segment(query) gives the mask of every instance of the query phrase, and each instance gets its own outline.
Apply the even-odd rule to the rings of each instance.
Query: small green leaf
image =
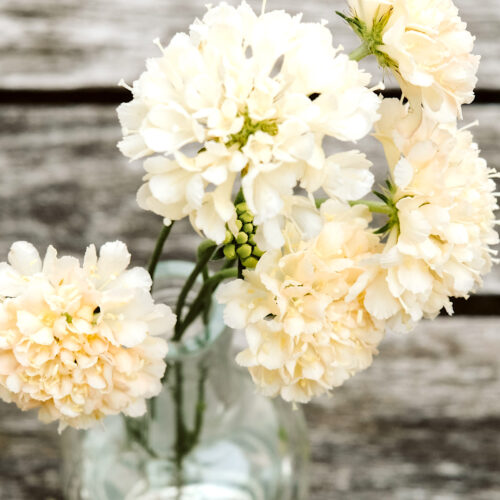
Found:
[[[389,198],[383,194],[379,192],[375,191],[373,191],[373,194],[383,201],[384,203],[389,204]]]

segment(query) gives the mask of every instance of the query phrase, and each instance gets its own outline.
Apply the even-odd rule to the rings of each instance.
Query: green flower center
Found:
[[[278,131],[278,123],[273,119],[258,121],[254,121],[249,115],[247,107],[240,115],[245,119],[243,125],[240,131],[231,135],[225,146],[230,147],[236,144],[238,145],[238,149],[242,149],[247,143],[251,135],[255,134],[256,132],[261,131],[270,135],[273,136],[277,135]]]

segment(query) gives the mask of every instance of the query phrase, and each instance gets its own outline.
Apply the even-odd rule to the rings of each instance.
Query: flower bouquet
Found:
[[[453,314],[452,299],[474,293],[493,264],[498,235],[495,229],[495,173],[482,159],[468,127],[458,127],[462,105],[473,101],[479,57],[472,54],[474,40],[451,0],[349,0],[350,11],[338,13],[360,39],[360,47],[349,55],[334,45],[326,22],[310,23],[282,11],[255,12],[244,2],[236,8],[223,2],[192,23],[188,33],[177,33],[157,58],[148,59],[146,71],[129,88],[134,98],[117,109],[124,137],[117,147],[129,159],[142,161],[146,173],[137,194],[138,205],[163,217],[163,225],[147,269],[129,266],[131,255],[121,241],[88,247],[82,262],[48,248],[43,260],[30,242],[14,242],[6,262],[0,263],[0,397],[24,410],[38,408],[41,421],[87,430],[85,434],[67,431],[66,492],[70,499],[234,499],[290,500],[307,498],[307,441],[298,405],[331,391],[371,364],[386,331],[409,332],[424,318],[434,319],[443,309]],[[174,223],[186,217],[202,239],[194,263],[160,261]],[[388,169],[381,186],[375,187],[371,161],[352,145],[372,132],[385,151]],[[370,76],[357,63],[374,55],[385,74],[399,82],[402,98],[384,99],[382,82],[370,87]],[[243,331],[246,344],[232,361],[231,330]],[[329,155],[327,140],[342,152]]]

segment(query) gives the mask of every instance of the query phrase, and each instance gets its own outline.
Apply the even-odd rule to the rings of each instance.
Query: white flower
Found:
[[[374,181],[374,177],[370,169],[372,163],[367,159],[365,154],[355,150],[347,152],[339,153],[331,156],[326,159],[324,166],[320,169],[308,168],[304,174],[300,185],[309,192],[314,192],[322,188],[329,197],[346,201],[351,201],[361,199],[371,191]]]
[[[353,17],[365,24],[366,28],[362,27],[357,33],[371,44],[371,48],[381,64],[391,68],[401,85],[404,92],[418,111],[420,103],[440,121],[453,122],[457,116],[461,116],[461,105],[472,102],[474,95],[473,91],[477,81],[476,75],[480,58],[472,54],[474,39],[458,15],[458,10],[451,0],[429,0],[425,2],[418,0],[349,0]]]
[[[389,237],[381,262],[386,271],[386,285],[391,294],[399,300],[408,317],[414,322],[423,317],[435,317],[443,307],[452,312],[450,297],[466,297],[482,284],[482,278],[491,268],[491,255],[495,253],[491,247],[498,242],[498,235],[494,228],[495,223],[494,212],[498,207],[494,192],[495,184],[492,178],[496,174],[482,159],[469,131],[438,124],[425,112],[422,122],[414,132],[414,116],[409,114],[408,107],[395,100],[387,100],[382,106],[383,117],[376,127],[378,136],[384,144],[392,176],[398,187],[393,196],[398,212],[399,227],[394,227]],[[379,294],[384,283],[378,283]]]
[[[383,335],[385,323],[372,317],[363,306],[366,286],[370,281],[376,261],[375,254],[380,251],[379,240],[368,228],[370,216],[366,207],[351,207],[331,201],[324,204],[321,211],[324,225],[316,238],[304,242],[295,224],[288,222],[284,231],[286,243],[283,250],[269,250],[260,260],[255,270],[244,272],[244,278],[222,286],[217,295],[218,300],[225,305],[225,321],[232,328],[244,328],[249,347],[238,355],[237,362],[248,368],[255,382],[265,395],[279,396],[286,400],[303,403],[340,385],[357,372],[368,367]]]
[[[341,190],[332,188],[332,178],[344,168],[340,158],[325,160],[322,144],[325,135],[344,141],[356,141],[368,134],[378,117],[379,98],[366,87],[371,77],[359,69],[357,64],[332,46],[331,32],[322,24],[301,22],[301,16],[293,17],[282,11],[273,11],[257,16],[245,2],[235,8],[224,3],[209,9],[203,19],[195,21],[188,34],[180,33],[173,38],[160,57],[148,60],[147,69],[133,85],[133,100],[117,109],[125,137],[118,147],[131,159],[152,156],[144,164],[147,173],[138,195],[139,206],[163,216],[166,224],[189,215],[194,227],[219,243],[224,239],[225,225],[235,213],[230,199],[235,185],[240,179],[245,199],[258,224],[276,216],[283,208],[283,197],[291,194],[298,183],[316,171],[327,188],[340,197]],[[363,159],[351,179],[354,184],[350,192],[365,194],[371,176],[367,171],[371,164]],[[320,182],[310,186],[315,189],[322,187]]]
[[[55,248],[49,247],[43,262],[35,248],[28,242],[17,242],[12,245],[7,262],[0,263],[0,397],[24,410],[38,407],[40,419],[46,422],[59,420],[61,429],[68,425],[86,429],[105,416],[122,412],[130,416],[141,416],[146,410],[145,399],[158,395],[162,387],[161,380],[165,370],[166,340],[157,335],[171,331],[176,319],[168,306],[154,303],[150,293],[151,280],[147,271],[141,268],[126,269],[131,259],[126,246],[118,241],[102,245],[98,258],[94,245],[88,246],[82,267],[74,257],[58,257]]]
[[[312,239],[319,234],[323,226],[323,219],[317,208],[314,200],[302,196],[295,195],[291,196],[287,196],[283,198],[283,207],[280,213],[273,218],[267,220],[258,226],[256,233],[255,240],[259,248],[264,251],[282,248],[286,243],[285,238],[289,241],[293,233],[294,241],[307,241]],[[286,235],[282,232],[287,224],[288,226]]]

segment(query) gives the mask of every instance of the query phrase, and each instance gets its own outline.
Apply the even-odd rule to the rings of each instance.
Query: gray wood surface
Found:
[[[500,500],[500,349],[499,320],[495,318],[443,318],[430,323],[424,323],[411,335],[390,335],[382,344],[379,355],[370,369],[353,378],[329,398],[324,398],[305,407],[312,443],[311,500]],[[58,485],[59,439],[54,427],[40,424],[33,413],[21,413],[15,407],[0,403],[0,499],[5,500],[44,500],[61,498]]]
[[[338,390],[333,397],[322,399],[305,408],[312,442],[311,500],[500,500],[500,318],[454,317],[421,324],[412,335],[387,337],[373,366]],[[119,238],[127,242],[137,264],[145,264],[162,221],[156,216],[138,209],[134,196],[143,173],[139,163],[129,164],[114,147],[120,134],[114,110],[111,106],[0,106],[0,261],[4,260],[12,240],[28,239],[42,249],[52,242],[63,253],[81,255],[86,245]],[[145,58],[158,54],[151,40],[159,35],[165,45],[176,31],[185,31],[192,20],[204,14],[206,0],[0,0],[0,89],[72,89],[84,87],[114,87],[122,77],[131,82],[143,70]],[[62,500],[59,484],[60,450],[56,427],[39,424],[34,413],[20,413],[14,406],[0,403],[0,500]],[[471,31],[477,35],[476,52],[482,55],[479,87],[500,90],[500,0],[455,0]],[[268,9],[284,8],[293,13],[303,10],[306,21],[328,20],[337,42],[352,50],[358,41],[340,20],[335,19],[334,10],[346,10],[345,0],[315,0],[311,2],[268,0]],[[482,125],[474,131],[488,163],[500,169],[500,105],[467,106],[464,123],[478,119]],[[189,257],[199,240],[186,223],[177,224],[166,255],[171,258]],[[378,179],[383,175],[382,151],[375,140],[367,139],[359,145],[375,163]],[[482,294],[500,294],[500,265],[487,279]],[[379,76],[372,61],[362,65]],[[248,3],[259,10],[261,0],[252,0]]]
[[[144,58],[156,55],[157,50],[150,41],[159,36],[166,43],[176,31],[185,31],[195,17],[201,17],[205,11],[205,0],[89,0],[1,0],[0,5],[0,87],[15,88],[63,88],[79,86],[114,86],[122,77],[132,82],[144,68]],[[469,25],[469,29],[478,36],[476,52],[484,57],[480,71],[480,87],[500,87],[500,73],[497,68],[497,62],[500,58],[500,45],[497,41],[500,22],[500,0],[455,0],[463,18]],[[268,0],[268,10],[284,8],[293,13],[304,11],[304,18],[309,21],[327,20],[334,31],[336,42],[351,50],[357,45],[357,39],[340,19],[335,19],[334,10],[347,11],[345,0],[316,0],[304,3],[299,0]],[[250,4],[260,11],[261,0],[250,0]],[[367,68],[374,72],[375,64],[367,64]],[[235,0],[228,3],[240,3]]]
[[[140,161],[129,163],[114,146],[121,136],[114,108],[105,106],[43,107],[16,106],[0,107],[0,203],[0,260],[4,260],[11,242],[21,239],[32,241],[41,251],[53,243],[60,251],[80,255],[89,243],[101,244],[106,241],[121,239],[128,244],[138,265],[146,263],[161,225],[161,218],[138,208],[135,197],[143,172]],[[498,147],[500,136],[499,106],[468,106],[465,110],[465,124],[479,119],[481,125],[475,131],[484,155],[491,165],[500,166],[500,151]],[[168,257],[188,256],[200,240],[185,221],[176,226],[168,247]],[[370,137],[360,143],[359,148],[366,152],[375,165],[375,170],[380,181],[384,180],[385,166],[382,149],[376,140]],[[500,293],[500,265],[487,278],[482,293]],[[345,146],[341,143],[331,143],[331,152]]]

